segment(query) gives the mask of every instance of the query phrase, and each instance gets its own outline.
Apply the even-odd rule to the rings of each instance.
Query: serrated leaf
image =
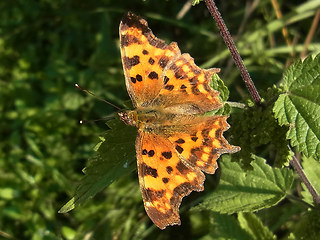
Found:
[[[60,209],[60,213],[68,212],[78,205],[84,203],[87,199],[92,197],[100,191],[122,176],[132,172],[136,167],[135,148],[134,146],[136,134],[136,129],[126,125],[118,119],[108,121],[107,125],[111,128],[103,136],[104,141],[102,141],[97,154],[93,158],[89,159],[88,165],[84,170],[85,175],[76,190],[75,196],[66,204]]]
[[[211,232],[208,237],[210,237],[210,239],[221,240],[225,239],[232,240],[245,240],[250,239],[250,235],[245,231],[241,228],[239,224],[233,216],[225,215],[227,214],[212,213],[211,217],[213,222],[213,227],[210,228]],[[204,239],[201,240],[205,240],[205,237]]]
[[[292,146],[296,146],[298,151],[309,157],[313,157],[319,160],[320,158],[320,82],[320,53],[314,59],[310,56],[302,62],[301,60],[290,66],[284,75],[284,80],[283,87],[286,92],[280,95],[274,106],[273,110],[280,125],[286,125],[290,127],[286,138],[290,140]]]
[[[319,195],[320,192],[320,174],[319,176],[320,170],[320,163],[313,159],[314,158],[303,157],[302,165],[305,173],[307,177],[311,184]],[[313,204],[313,198],[310,193],[307,189],[305,185],[303,184],[302,186],[304,190],[301,193],[305,201],[311,204]]]
[[[276,239],[276,237],[266,226],[265,227],[261,221],[255,214],[251,213],[239,213],[238,216],[238,220],[242,229],[243,229],[251,235],[251,237],[247,239],[255,239],[260,240],[258,239],[271,240]]]
[[[212,77],[212,80],[210,84],[211,87],[219,92],[219,95],[222,101],[223,102],[227,101],[229,96],[229,91],[227,87],[226,87],[224,83],[221,79],[218,74],[214,74]]]
[[[219,92],[219,96],[221,101],[224,103],[222,108],[206,113],[206,115],[229,115],[231,111],[231,109],[230,105],[225,102],[228,100],[229,95],[229,91],[227,87],[226,87],[224,83],[218,75],[219,74],[215,74],[212,76],[212,80],[210,83],[210,87]]]
[[[286,191],[289,190],[293,181],[293,175],[291,170],[286,168],[283,169],[273,168],[266,164],[264,159],[254,156],[254,160],[252,163],[253,170],[244,171],[241,167],[239,163],[231,162],[230,156],[224,156],[220,164],[222,173],[219,184],[216,190],[206,197],[203,203],[193,208],[195,210],[200,210],[204,209],[218,212],[231,214],[238,212],[245,212],[254,211],[273,206],[283,199],[286,195]]]

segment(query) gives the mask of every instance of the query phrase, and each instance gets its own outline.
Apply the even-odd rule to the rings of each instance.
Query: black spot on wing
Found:
[[[167,166],[166,169],[167,173],[170,174],[171,174],[171,173],[173,170],[174,169],[170,166]]]
[[[169,80],[169,79],[166,75],[164,78],[164,84],[167,84]]]
[[[181,139],[179,139],[174,142],[181,144],[185,143],[185,140],[180,138]]]
[[[148,77],[151,79],[158,79],[158,74],[155,72],[153,71],[149,73]]]
[[[155,178],[159,177],[158,176],[157,169],[155,169],[151,167],[144,163],[141,164],[141,169],[142,169],[141,171],[142,177],[149,175]]]
[[[169,178],[162,178],[162,180],[164,183],[168,183],[169,182]]]
[[[191,136],[191,140],[195,142],[197,141],[198,137],[194,136],[192,138]]]
[[[139,83],[140,82],[143,80],[141,75],[139,74],[136,75],[136,79]]]
[[[132,83],[136,83],[136,78],[132,77],[130,77]]]
[[[165,88],[167,90],[171,91],[175,88],[174,87],[173,85],[165,85],[164,89]]]
[[[151,150],[147,153],[149,157],[153,157],[155,153],[154,150]]]
[[[129,57],[124,57],[123,60],[123,62],[126,68],[130,70],[132,67],[140,63],[140,59],[139,56],[136,55],[131,58]]]
[[[158,62],[159,65],[162,69],[165,68],[165,67],[168,63],[170,59],[168,58],[170,57],[166,57],[164,56],[160,58]]]
[[[172,157],[172,152],[170,151],[166,152],[162,152],[162,156],[167,159],[171,159]]]
[[[154,59],[150,57],[148,61],[152,66],[155,62],[155,60]]]
[[[174,148],[181,154],[182,153],[184,149],[180,146],[178,145]]]

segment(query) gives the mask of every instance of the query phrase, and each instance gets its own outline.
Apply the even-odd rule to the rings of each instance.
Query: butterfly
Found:
[[[137,127],[138,131],[135,145],[140,187],[146,212],[155,225],[164,230],[169,225],[180,225],[179,207],[183,197],[188,195],[193,191],[204,191],[205,173],[214,174],[218,166],[216,161],[222,153],[233,153],[239,151],[239,147],[230,145],[223,136],[223,132],[229,128],[225,116],[205,116],[204,113],[221,108],[222,104],[219,98],[219,92],[212,89],[209,85],[213,75],[220,71],[215,68],[205,70],[198,67],[191,56],[185,53],[182,55],[175,41],[168,45],[153,34],[146,21],[133,13],[129,12],[122,19],[119,29],[121,54],[127,90],[135,109],[118,112],[119,117],[126,124]]]

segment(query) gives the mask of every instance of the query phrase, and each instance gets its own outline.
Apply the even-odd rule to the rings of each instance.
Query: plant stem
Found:
[[[248,106],[247,105],[239,102],[232,102],[228,101],[225,103],[228,103],[231,107],[236,108],[244,109]]]
[[[304,58],[306,54],[308,46],[312,40],[313,37],[317,29],[317,26],[319,22],[320,18],[320,8],[316,13],[310,29],[307,36],[306,41],[305,39],[303,50],[300,55],[301,58]]]
[[[220,33],[229,49],[236,64],[240,71],[242,77],[249,91],[249,92],[256,104],[261,104],[261,98],[248,72],[238,51],[237,50],[232,38],[222,18],[220,13],[215,4],[214,0],[205,0],[206,5],[210,13],[214,19],[220,31]],[[306,186],[308,190],[313,197],[314,201],[320,206],[320,198],[306,176],[300,164],[294,155],[290,161],[290,165],[295,169],[301,180]]]
[[[299,176],[301,180],[305,185],[312,196],[316,204],[320,205],[320,198],[315,190],[308,179],[303,170],[298,160],[294,155],[290,161],[290,164],[295,170]]]
[[[248,72],[238,51],[228,30],[213,0],[205,0],[206,5],[209,11],[217,24],[218,27],[221,35],[229,49],[230,52],[236,64],[240,71],[242,77],[252,97],[256,104],[260,104],[261,102],[261,98]]]

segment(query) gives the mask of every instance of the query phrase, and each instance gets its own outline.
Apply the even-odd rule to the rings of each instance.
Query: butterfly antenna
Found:
[[[75,84],[75,88],[76,87],[82,91],[86,93],[91,95],[97,99],[104,102],[109,105],[110,105],[119,110],[121,110],[119,107],[111,103],[104,99],[97,96],[93,93],[81,87],[77,84]]]
[[[108,120],[114,117],[109,117],[111,116],[103,118],[92,120],[81,120],[78,122],[82,125],[83,124],[90,124],[100,121],[104,120]]]

